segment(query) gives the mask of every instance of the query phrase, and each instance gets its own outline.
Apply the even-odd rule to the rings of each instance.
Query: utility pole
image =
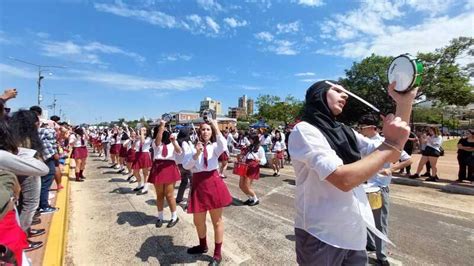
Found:
[[[37,98],[37,102],[38,106],[41,106],[42,97],[41,92],[41,80],[43,80],[44,79],[43,72],[48,71],[49,71],[48,68],[66,68],[65,66],[45,65],[41,65],[33,63],[23,60],[18,59],[13,57],[9,57],[9,59],[19,62],[37,67],[38,71],[37,89],[38,93]],[[52,73],[48,73],[51,75],[52,75]]]

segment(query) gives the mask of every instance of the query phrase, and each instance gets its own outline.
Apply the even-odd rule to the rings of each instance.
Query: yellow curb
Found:
[[[53,266],[64,265],[64,260],[67,240],[68,218],[69,192],[70,189],[69,184],[69,165],[70,159],[68,158],[66,162],[65,169],[65,174],[63,177],[62,184],[64,187],[61,191],[57,193],[56,206],[60,210],[54,214],[51,221],[49,233],[45,249],[45,253],[42,265]]]

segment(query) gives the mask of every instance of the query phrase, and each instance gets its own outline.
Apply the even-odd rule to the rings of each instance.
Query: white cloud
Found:
[[[167,61],[173,61],[171,62],[178,61],[188,61],[192,59],[192,55],[183,54],[177,53],[172,53],[174,54],[169,54],[163,55],[162,60],[158,61],[161,63]]]
[[[295,76],[301,77],[310,76],[315,76],[315,73],[311,72],[304,72],[300,73],[296,73]]]
[[[242,88],[242,89],[247,90],[253,91],[257,90],[261,90],[263,89],[262,87],[254,86],[243,85]]]
[[[0,73],[3,75],[0,75],[1,77],[8,76],[30,79],[37,79],[37,74],[36,70],[28,70],[21,68],[16,67],[9,65],[0,63]]]
[[[155,25],[165,28],[175,28],[179,26],[179,25],[174,16],[169,15],[159,11],[138,9],[129,9],[126,5],[122,4],[103,4],[95,3],[94,6],[98,11],[100,11],[109,13],[124,17],[129,17],[137,19]]]
[[[207,11],[214,11],[218,12],[219,11],[223,11],[223,7],[216,1],[212,0],[197,0],[198,5],[202,8]]]
[[[255,34],[255,37],[259,40],[265,41],[268,42],[272,41],[274,37],[271,33],[267,32],[262,32]]]
[[[295,43],[287,40],[276,40],[272,42],[272,44],[267,47],[267,50],[275,53],[279,55],[295,55],[299,53],[294,46]]]
[[[313,7],[317,7],[321,6],[325,4],[323,0],[298,0],[298,4],[300,5]]]
[[[413,8],[417,11],[425,12],[429,15],[433,17],[439,14],[446,12],[452,5],[455,1],[453,0],[406,0],[407,5],[408,5]],[[472,4],[472,1],[468,1],[466,2],[471,2]]]
[[[238,27],[242,27],[248,25],[248,22],[245,20],[240,21],[236,19],[231,17],[226,17],[228,18],[224,18],[224,22],[228,24],[230,27],[234,28]]]
[[[405,53],[415,54],[419,52],[430,52],[447,45],[452,39],[462,36],[474,37],[474,31],[472,27],[472,13],[466,11],[466,13],[450,18],[446,16],[435,18],[431,18],[424,21],[421,24],[409,27],[394,27],[384,29],[391,32],[391,34],[376,36],[372,38],[365,38],[364,40],[348,42],[330,49],[321,49],[317,51],[318,53],[341,56],[349,58],[361,58],[369,55],[373,53],[380,55],[388,55],[393,56]]]
[[[307,78],[309,79],[303,79],[299,80],[300,82],[313,83],[319,80],[320,79]]]
[[[209,28],[211,28],[216,34],[219,33],[220,27],[211,17],[207,16],[206,17],[206,22]]]
[[[91,42],[83,45],[77,44],[69,40],[64,42],[56,41],[51,41],[47,40],[40,43],[41,48],[43,52],[42,54],[47,56],[54,57],[62,58],[64,59],[82,63],[97,64],[105,64],[99,59],[99,54],[118,54],[126,56],[131,58],[138,62],[144,62],[145,58],[137,53],[131,52],[126,51],[118,47],[108,45],[97,42]]]
[[[277,27],[277,34],[286,33],[294,33],[299,31],[300,27],[300,22],[298,21],[294,21],[294,22],[286,24],[282,24],[278,23],[276,27]]]
[[[37,32],[36,35],[37,37],[45,39],[45,38],[49,38],[50,34],[43,32]]]

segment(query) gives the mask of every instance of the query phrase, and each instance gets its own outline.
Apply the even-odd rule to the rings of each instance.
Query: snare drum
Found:
[[[409,54],[403,54],[393,59],[387,71],[388,78],[389,84],[396,80],[396,85],[395,90],[399,92],[405,92],[411,89],[420,85],[423,71],[423,66],[422,62],[418,59],[414,57]]]
[[[368,200],[372,210],[379,209],[382,207],[382,198],[381,189],[378,187],[365,187],[364,189],[368,198]]]

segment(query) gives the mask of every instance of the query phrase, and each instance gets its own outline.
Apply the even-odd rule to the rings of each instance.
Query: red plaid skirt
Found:
[[[224,161],[228,161],[229,160],[229,156],[228,156],[227,152],[223,152],[218,158],[219,163],[220,162]]]
[[[110,149],[110,154],[114,155],[118,155],[120,152],[121,146],[123,145],[119,144],[113,144]]]
[[[72,153],[71,158],[76,159],[86,159],[88,155],[88,151],[86,147],[74,147],[72,151]]]
[[[147,183],[160,184],[169,184],[181,180],[181,176],[178,168],[174,160],[154,160],[148,179]]]
[[[198,213],[225,207],[232,203],[232,197],[226,185],[216,170],[212,171],[194,173],[192,177],[191,187],[191,191],[189,196],[187,213]]]
[[[152,165],[151,157],[149,152],[137,152],[135,156],[135,160],[132,165],[132,169],[135,170],[137,170],[145,168],[150,168]]]
[[[248,164],[247,172],[245,177],[248,178],[256,180],[258,180],[260,176],[260,168],[259,163],[254,160],[248,159],[246,161],[247,166]]]

